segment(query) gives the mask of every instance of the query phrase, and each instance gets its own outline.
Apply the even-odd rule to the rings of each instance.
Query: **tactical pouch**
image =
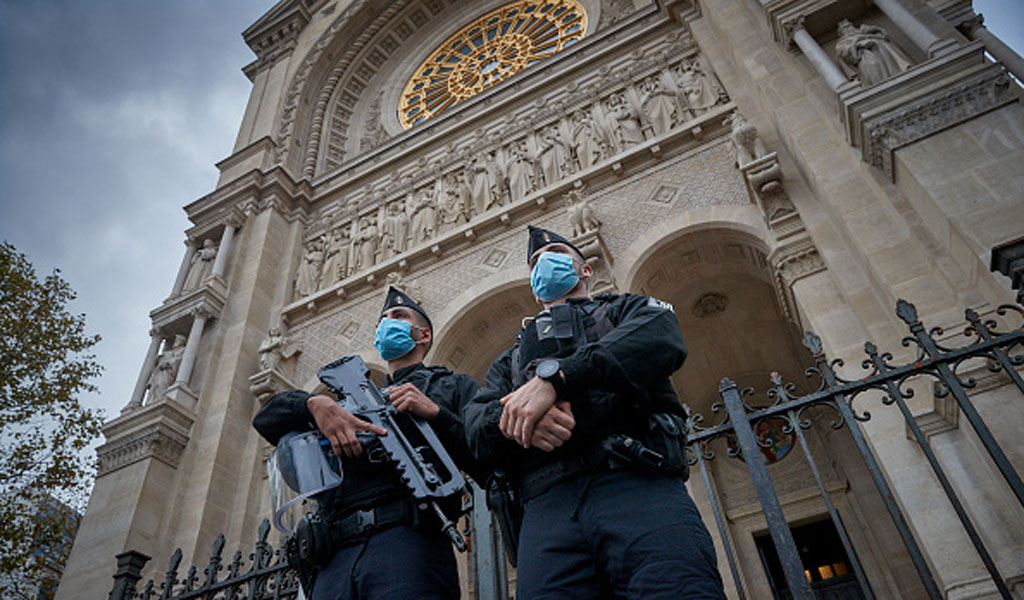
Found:
[[[286,538],[284,544],[286,562],[295,571],[304,595],[307,598],[312,597],[312,591],[317,575],[318,569],[300,557],[298,539],[293,535]]]
[[[517,566],[518,537],[522,526],[523,516],[523,509],[517,488],[504,472],[498,470],[488,479],[487,488],[486,503],[488,507],[497,518],[501,531],[501,535],[507,557],[512,566]]]
[[[686,421],[680,416],[672,413],[657,413],[650,416],[648,423],[648,438],[647,442],[650,448],[664,457],[661,472],[669,477],[681,477],[684,481],[688,479],[689,471],[685,449],[687,433]]]
[[[327,524],[318,513],[306,513],[296,526],[295,533],[293,537],[296,545],[296,554],[301,561],[312,567],[319,569],[325,567],[333,557],[335,549],[333,546]]]

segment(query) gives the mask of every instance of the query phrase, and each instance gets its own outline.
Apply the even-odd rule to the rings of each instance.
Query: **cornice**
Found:
[[[964,122],[983,113],[1019,100],[1009,76],[1000,64],[987,62],[984,55],[984,48],[980,42],[971,42],[951,53],[925,62],[887,81],[867,89],[855,88],[840,97],[843,119],[848,139],[853,146],[860,149],[864,161],[885,171],[891,180],[895,178],[893,159],[897,149]]]
[[[188,230],[190,238],[220,226],[232,215],[247,214],[272,206],[287,217],[296,218],[308,211],[312,201],[313,192],[308,180],[295,181],[285,169],[279,165],[266,171],[254,169],[222,185],[212,192],[185,206],[186,213],[195,226]]]
[[[252,80],[259,71],[272,65],[295,48],[299,35],[311,19],[310,8],[317,0],[282,0],[254,24],[243,32],[243,38],[257,56],[257,60],[243,68],[243,72]]]
[[[102,476],[129,465],[153,457],[175,468],[189,440],[189,434],[195,419],[194,413],[174,402],[166,401],[125,413],[104,425],[103,432],[108,441],[96,449],[100,466],[97,476]]]
[[[150,312],[150,317],[154,328],[163,332],[169,332],[187,331],[188,326],[195,314],[201,313],[214,317],[219,315],[223,308],[226,301],[226,286],[222,278],[214,276],[208,279],[200,287],[175,297],[168,299],[164,304]]]

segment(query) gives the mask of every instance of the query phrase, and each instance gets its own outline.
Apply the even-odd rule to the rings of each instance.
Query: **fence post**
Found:
[[[719,391],[723,399],[735,432],[737,441],[747,466],[767,523],[791,593],[794,600],[813,600],[815,597],[807,580],[802,562],[769,475],[757,440],[751,427],[746,408],[735,384],[727,378],[720,381]]]
[[[128,551],[116,555],[117,565],[117,571],[113,576],[114,584],[109,596],[109,600],[131,600],[136,593],[136,584],[141,578],[141,570],[151,557],[140,552],[134,551]]]

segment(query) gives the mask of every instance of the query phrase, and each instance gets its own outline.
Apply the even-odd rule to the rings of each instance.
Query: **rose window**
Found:
[[[577,0],[521,1],[507,4],[475,20],[447,39],[421,64],[407,84],[401,98],[398,115],[403,127],[408,128],[465,100],[581,39],[586,29],[586,13]]]

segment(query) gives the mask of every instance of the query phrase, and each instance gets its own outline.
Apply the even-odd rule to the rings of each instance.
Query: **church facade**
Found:
[[[482,379],[491,360],[513,343],[523,318],[537,314],[525,261],[527,223],[570,237],[594,269],[593,291],[645,293],[674,305],[690,354],[672,382],[692,414],[711,422],[723,378],[764,392],[774,372],[804,394],[815,391],[803,372],[815,362],[800,340],[815,331],[829,357],[845,359],[844,376],[857,379],[867,339],[905,363],[915,355],[901,344],[907,327],[895,313],[898,299],[912,301],[924,322],[948,329],[943,341],[956,347],[965,309],[1019,327],[995,309],[1013,298],[1007,278],[989,271],[991,249],[1024,233],[1024,109],[1020,100],[1024,61],[986,30],[968,0],[653,0],[281,0],[243,34],[258,58],[243,69],[254,85],[232,154],[220,162],[217,189],[187,205],[186,250],[170,296],[152,312],[151,343],[133,396],[104,430],[99,475],[56,597],[98,597],[110,592],[116,554],[133,549],[152,557],[143,575],[157,579],[178,547],[186,564],[204,565],[221,532],[229,550],[251,548],[270,506],[265,463],[270,449],[250,426],[255,411],[273,393],[287,389],[321,390],[315,371],[340,355],[360,354],[378,379],[387,371],[371,345],[386,287],[403,288],[432,315],[435,343],[427,360]],[[758,429],[770,475],[793,538],[827,560],[806,572],[816,590],[833,586],[850,598],[866,597],[854,569],[878,598],[928,598],[919,570],[925,563],[943,597],[998,597],[997,585],[951,507],[898,409],[859,399],[872,416],[858,425],[921,551],[917,561],[902,539],[848,428],[828,428],[829,416],[811,415],[804,454],[785,427]],[[907,380],[909,407],[1011,593],[1024,595],[1024,509],[949,396],[920,378]],[[743,461],[728,455],[736,442],[722,439],[688,485],[713,535],[729,597],[786,598],[761,502]],[[970,395],[1015,472],[1024,472],[1024,404],[1008,379],[981,366],[969,371],[979,382]],[[474,547],[461,561],[465,598],[501,598],[511,578],[480,497],[467,521]],[[830,509],[842,516],[843,532],[835,528]]]

